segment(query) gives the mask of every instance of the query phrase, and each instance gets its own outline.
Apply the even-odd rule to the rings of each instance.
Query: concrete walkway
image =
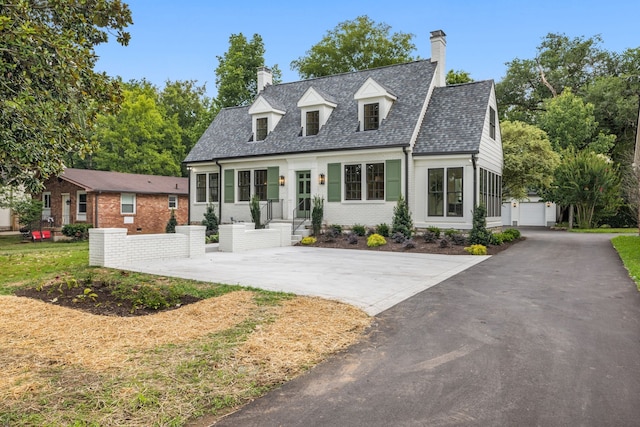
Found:
[[[357,306],[371,315],[375,315],[420,292],[490,257],[484,256],[457,256],[301,247],[297,246],[257,250],[237,253],[207,252],[205,257],[184,260],[143,262],[121,267],[127,270],[227,284],[249,286],[267,290],[286,292],[337,300]]]

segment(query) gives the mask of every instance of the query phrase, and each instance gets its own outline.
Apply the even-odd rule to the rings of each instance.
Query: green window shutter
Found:
[[[342,171],[340,163],[332,163],[327,165],[328,178],[327,176],[328,189],[328,193],[327,198],[328,202],[341,202],[341,177]]]
[[[386,179],[386,201],[397,201],[401,194],[401,160],[396,159],[394,160],[387,160],[386,163],[385,177]]]
[[[234,174],[234,169],[229,169],[224,171],[224,203],[235,203],[235,197]]]
[[[268,167],[267,172],[267,199],[272,200],[279,200],[279,167]]]

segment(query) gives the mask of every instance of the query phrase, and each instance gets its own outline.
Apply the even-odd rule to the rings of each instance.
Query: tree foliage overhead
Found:
[[[554,178],[554,172],[560,161],[560,155],[553,150],[546,133],[537,127],[521,122],[502,121],[500,125],[502,138],[504,162],[503,173],[503,196],[521,200],[525,199],[530,189],[540,191],[549,188]]]
[[[302,79],[305,79],[372,68],[399,63],[409,62],[416,59],[412,54],[416,49],[413,40],[413,34],[400,32],[390,33],[391,27],[384,23],[376,23],[366,15],[358,17],[354,20],[339,23],[333,30],[328,31],[321,41],[313,46],[305,55],[291,62],[291,69],[297,71]]]
[[[132,21],[128,6],[118,0],[55,1],[51,0],[29,1],[11,0],[0,4],[0,185],[24,185],[27,190],[37,192],[47,178],[62,172],[68,152],[83,153],[92,150],[88,140],[88,132],[98,114],[113,111],[119,102],[119,85],[103,73],[94,72],[96,58],[94,47],[107,41],[109,32],[114,32],[119,43],[127,46],[130,36],[124,30]]]
[[[461,70],[451,70],[447,73],[446,78],[446,85],[458,84],[469,83],[474,81],[468,72]]]
[[[232,34],[229,38],[229,50],[222,56],[216,56],[219,63],[216,69],[217,103],[221,108],[245,105],[251,104],[257,94],[257,68],[265,66],[265,49],[262,37],[255,33],[250,41],[242,33]],[[281,80],[281,72],[276,64],[271,68],[274,84]]]

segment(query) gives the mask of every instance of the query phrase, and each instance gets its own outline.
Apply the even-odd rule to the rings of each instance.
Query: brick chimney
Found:
[[[446,86],[446,34],[441,30],[431,31],[430,42],[431,40],[431,63],[436,62],[437,66],[435,76],[435,83],[436,87],[441,87]]]
[[[267,67],[259,67],[257,71],[257,92],[259,93],[266,88],[266,86],[273,84],[273,76],[271,70]]]

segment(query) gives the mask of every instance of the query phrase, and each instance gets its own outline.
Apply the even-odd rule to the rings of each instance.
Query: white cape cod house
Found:
[[[393,210],[401,194],[407,201],[416,227],[437,226],[443,228],[471,229],[473,204],[484,204],[487,209],[487,226],[501,227],[501,181],[503,158],[494,87],[492,80],[447,86],[445,82],[445,33],[435,30],[431,35],[432,59],[289,83],[273,85],[269,69],[258,70],[258,95],[251,106],[222,109],[184,161],[190,172],[190,222],[201,222],[208,203],[213,203],[221,222],[251,221],[249,202],[255,194],[274,220],[308,217],[312,198],[317,195],[324,198],[324,224],[356,225],[372,226],[392,222]]]

